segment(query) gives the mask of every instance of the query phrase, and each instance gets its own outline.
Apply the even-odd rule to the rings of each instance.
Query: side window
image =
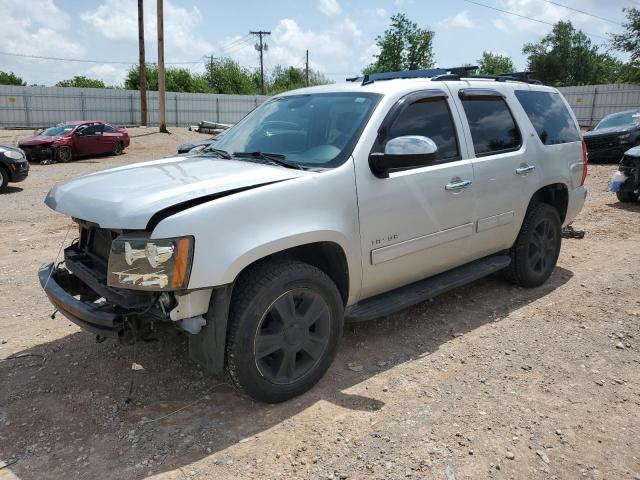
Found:
[[[105,124],[103,126],[105,134],[106,133],[115,133],[116,131],[111,125]]]
[[[516,90],[515,95],[525,111],[543,144],[548,145],[576,142],[582,140],[580,134],[571,115],[561,97],[558,93],[539,91]]]
[[[468,121],[476,156],[488,155],[516,149],[521,145],[520,133],[513,117],[504,99],[497,96],[472,96],[466,97],[462,96],[462,103]]]
[[[419,99],[404,109],[389,128],[386,139],[387,141],[400,136],[413,135],[418,135],[431,138],[438,146],[437,162],[442,163],[460,158],[455,128],[446,98],[436,97]]]
[[[84,127],[86,128],[81,128],[82,135],[86,136],[95,135],[97,134],[97,125],[91,125],[89,126]]]

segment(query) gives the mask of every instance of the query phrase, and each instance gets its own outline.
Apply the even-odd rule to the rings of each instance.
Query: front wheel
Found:
[[[324,374],[334,358],[343,316],[343,305],[341,297],[335,285],[325,273],[315,267],[301,262],[285,260],[273,260],[254,267],[242,275],[235,286],[231,304],[226,354],[228,374],[235,387],[258,401],[270,403],[282,402],[303,393],[312,387]]]
[[[113,155],[120,155],[123,153],[124,147],[123,143],[122,142],[118,142],[115,146],[112,152]]]
[[[526,215],[515,243],[510,252],[512,263],[506,268],[505,273],[508,280],[523,287],[532,288],[542,285],[549,277],[554,269],[560,252],[561,244],[561,222],[557,210],[548,204],[540,203],[530,208]]]
[[[70,146],[60,146],[56,151],[56,157],[59,162],[61,162],[65,163],[71,161],[73,158],[73,152]]]
[[[617,190],[616,195],[619,201],[623,203],[629,203],[636,202],[639,198],[639,194],[633,191],[618,191]]]

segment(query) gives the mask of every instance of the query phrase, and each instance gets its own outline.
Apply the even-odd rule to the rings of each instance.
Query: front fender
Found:
[[[232,283],[243,269],[259,259],[290,248],[316,242],[331,242],[340,246],[345,254],[349,271],[349,304],[358,299],[361,286],[361,263],[358,214],[353,164],[351,159],[338,168],[255,188],[211,201],[182,211],[162,220],[152,232],[152,238],[162,238],[191,235],[195,238],[194,256],[188,289],[220,286]]]

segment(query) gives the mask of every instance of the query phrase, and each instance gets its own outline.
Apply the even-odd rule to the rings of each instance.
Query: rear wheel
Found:
[[[112,153],[114,154],[112,155],[119,155],[123,153],[124,147],[123,143],[122,142],[118,142],[115,146]]]
[[[60,147],[56,150],[56,159],[60,162],[66,163],[67,162],[71,161],[73,158],[73,152],[71,148],[71,147],[65,145]]]
[[[309,264],[285,260],[281,261],[268,261],[244,273],[235,286],[230,312],[230,321],[227,345],[227,371],[235,387],[257,400],[270,403],[282,402],[303,393],[312,387],[324,374],[334,358],[343,312],[342,299],[335,285],[325,273]]]
[[[633,191],[618,191],[617,190],[616,195],[619,201],[623,203],[627,203],[636,202],[639,198],[639,194]]]
[[[0,167],[0,192],[4,191],[6,189],[8,182],[9,179],[8,174],[4,169],[5,168]]]
[[[561,222],[557,210],[544,202],[530,208],[527,214],[515,243],[510,252],[512,261],[505,271],[506,278],[517,285],[530,288],[542,285],[549,277],[555,267],[561,249]]]

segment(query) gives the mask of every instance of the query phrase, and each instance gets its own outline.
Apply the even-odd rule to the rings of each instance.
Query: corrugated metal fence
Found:
[[[101,120],[119,125],[140,125],[140,110],[139,91],[130,90],[108,89],[44,87],[21,87],[0,85],[0,127],[45,127],[67,120]],[[185,126],[195,124],[203,120],[224,123],[236,123],[250,111],[269,97],[263,96],[224,95],[166,92],[166,123],[171,126]],[[148,125],[158,125],[158,93],[151,90],[148,94]]]
[[[609,114],[632,109],[640,109],[640,85],[628,84],[608,84],[602,85],[562,87],[558,88],[565,97],[575,113],[580,125],[584,127],[592,127],[605,116]]]

